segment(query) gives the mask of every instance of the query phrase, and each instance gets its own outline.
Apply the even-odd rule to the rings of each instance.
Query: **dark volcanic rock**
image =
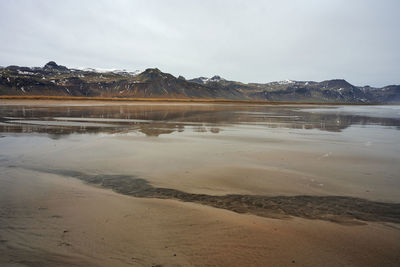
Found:
[[[209,99],[254,100],[282,102],[313,103],[356,103],[393,104],[400,103],[400,85],[392,85],[381,88],[375,88],[367,86],[357,87],[342,79],[336,79],[319,82],[307,81],[287,81],[264,83],[243,83],[224,79],[217,75],[211,78],[201,77],[188,80],[181,76],[175,77],[169,73],[165,73],[156,68],[150,68],[139,74],[123,71],[99,72],[93,69],[80,70],[76,69],[69,69],[50,60],[43,68],[37,67],[31,67],[9,66],[0,70],[0,95],[28,95],[61,96],[110,97],[126,98],[130,97],[141,98],[186,98]]]

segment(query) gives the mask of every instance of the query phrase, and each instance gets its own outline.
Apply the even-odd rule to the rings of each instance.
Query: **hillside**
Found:
[[[161,72],[158,68],[147,69],[143,72],[132,72],[115,70],[111,71],[90,69],[71,69],[51,61],[43,67],[28,67],[10,66],[0,69],[0,95],[22,95],[33,96],[37,95],[54,96],[105,97],[128,98],[162,98],[193,99],[219,99],[242,100],[257,100],[291,102],[354,103],[400,103],[400,85],[392,85],[380,88],[354,86],[346,81],[337,79],[319,82],[309,81],[287,81],[264,83],[244,83],[233,81],[229,81],[217,76],[211,78],[201,77],[188,80],[181,76],[177,78],[170,74]]]

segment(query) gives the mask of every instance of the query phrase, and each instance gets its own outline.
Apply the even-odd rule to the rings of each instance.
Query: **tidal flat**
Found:
[[[130,102],[0,100],[0,265],[19,266],[292,266],[399,266],[400,260],[400,106],[346,106],[177,103],[152,103]]]

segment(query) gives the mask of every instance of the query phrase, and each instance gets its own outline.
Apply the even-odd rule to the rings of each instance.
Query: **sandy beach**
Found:
[[[3,173],[1,177],[1,227],[0,262],[2,266],[289,266],[398,266],[400,251],[400,231],[397,224],[370,223],[359,226],[347,226],[325,221],[294,218],[288,219],[271,219],[250,215],[244,215],[221,209],[213,208],[202,205],[171,200],[147,199],[124,196],[108,190],[84,184],[80,181],[53,175],[24,175],[13,177]],[[18,199],[13,198],[12,194],[18,194]]]
[[[328,108],[329,113],[324,114],[324,107],[307,107],[311,111],[301,111],[305,106],[272,106],[137,104],[121,105],[101,103],[69,102],[62,105],[52,102],[17,102],[13,100],[0,105],[0,266],[400,266],[400,250],[398,158],[398,113],[382,108],[380,117],[373,117],[359,107],[338,109]]]

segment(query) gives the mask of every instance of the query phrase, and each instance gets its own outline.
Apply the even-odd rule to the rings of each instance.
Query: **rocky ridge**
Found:
[[[311,81],[295,81],[289,80],[265,83],[245,83],[226,80],[217,75],[210,78],[202,77],[191,79],[186,79],[182,76],[176,77],[168,73],[163,72],[156,68],[149,68],[142,72],[137,71],[133,72],[122,70],[71,69],[51,61],[42,67],[30,67],[10,66],[0,69],[0,95],[30,95],[59,96],[104,97],[127,98],[157,98],[202,99],[256,100],[280,102],[313,103],[366,103],[393,104],[400,103],[400,85],[391,85],[380,88],[376,88],[368,86],[355,86],[342,79],[336,79],[319,82]]]

